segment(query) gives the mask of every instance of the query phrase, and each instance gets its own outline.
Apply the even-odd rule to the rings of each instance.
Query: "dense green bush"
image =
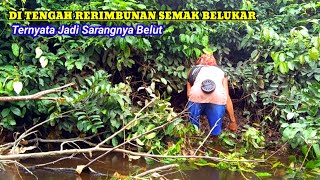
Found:
[[[188,69],[206,48],[212,50],[230,79],[230,88],[242,90],[244,102],[243,113],[254,122],[260,122],[262,127],[282,132],[282,139],[289,142],[293,148],[299,148],[306,154],[305,147],[314,144],[310,158],[319,159],[319,115],[320,48],[319,1],[280,0],[276,2],[262,1],[188,1],[181,3],[174,1],[133,1],[126,2],[114,0],[106,1],[62,1],[58,3],[39,1],[22,1],[22,5],[12,0],[0,2],[1,19],[0,26],[0,95],[5,96],[17,95],[15,88],[21,82],[23,87],[20,95],[31,94],[74,81],[78,84],[78,89],[70,89],[66,92],[52,95],[54,97],[65,96],[66,102],[38,101],[31,101],[0,104],[1,114],[1,124],[4,128],[14,131],[16,127],[23,125],[31,126],[35,122],[52,117],[51,125],[73,133],[95,133],[106,130],[111,134],[132,119],[135,113],[149,96],[137,90],[142,87],[162,98],[151,110],[161,115],[148,114],[145,121],[139,121],[139,125],[131,128],[132,135],[141,133],[164,122],[169,115],[174,115],[167,100],[173,93],[175,97],[184,90],[186,77]],[[140,10],[151,9],[155,10],[176,9],[232,9],[255,10],[258,15],[258,20],[253,22],[155,22],[166,26],[163,36],[128,36],[124,38],[70,36],[36,37],[12,36],[10,26],[15,23],[7,20],[7,11],[13,9],[20,10],[21,8],[46,10],[53,9],[76,10]],[[166,135],[176,132],[169,130],[158,132],[136,142],[141,145],[146,145],[148,150],[157,151],[162,145],[157,144],[150,148],[152,143]],[[134,25],[140,22],[92,22],[92,24],[111,25]],[[71,110],[75,111],[71,116],[60,118],[59,113]],[[21,21],[23,25],[38,25],[47,23]],[[120,135],[111,141],[115,145],[125,137]],[[73,22],[49,22],[53,25],[70,24]],[[180,133],[187,133],[182,122],[179,126]],[[185,98],[181,93],[178,98]],[[147,119],[153,120],[146,123]]]

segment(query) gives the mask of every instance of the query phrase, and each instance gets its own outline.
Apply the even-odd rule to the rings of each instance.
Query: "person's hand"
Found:
[[[232,131],[237,131],[237,123],[235,121],[231,121],[228,126],[228,128]]]

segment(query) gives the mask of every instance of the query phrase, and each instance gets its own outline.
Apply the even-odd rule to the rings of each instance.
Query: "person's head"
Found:
[[[206,53],[204,54],[198,59],[196,64],[199,65],[206,65],[213,66],[217,66],[217,64],[216,60],[212,54]]]

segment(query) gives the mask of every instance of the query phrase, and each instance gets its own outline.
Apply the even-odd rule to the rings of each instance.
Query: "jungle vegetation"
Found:
[[[64,91],[49,94],[47,99],[10,102],[0,102],[0,124],[3,137],[12,137],[15,132],[22,132],[40,122],[51,120],[39,128],[37,135],[43,139],[85,137],[100,133],[101,138],[109,137],[131,121],[139,114],[139,120],[126,129],[125,133],[119,133],[105,144],[116,146],[128,139],[142,134],[169,121],[183,110],[187,101],[185,89],[187,72],[204,50],[212,51],[223,69],[228,74],[230,91],[237,113],[240,126],[237,133],[224,132],[220,137],[220,143],[229,149],[230,154],[220,155],[226,158],[235,159],[247,152],[251,152],[257,149],[271,149],[286,144],[289,152],[294,152],[295,157],[290,157],[290,168],[287,172],[291,177],[295,177],[298,170],[319,172],[320,160],[320,30],[320,3],[316,1],[298,0],[281,0],[273,1],[251,0],[206,1],[138,0],[123,1],[119,0],[97,0],[85,1],[75,0],[53,1],[31,0],[5,0],[0,3],[0,97],[11,96],[28,95],[65,85],[71,82],[76,83]],[[174,21],[158,21],[152,23],[166,26],[162,36],[128,36],[124,37],[92,36],[57,36],[47,37],[13,36],[11,30],[11,25],[17,22],[8,21],[8,10],[63,10],[227,10],[232,9],[257,11],[257,21],[178,22]],[[186,115],[181,115],[165,127],[131,141],[139,147],[136,151],[157,154],[175,155],[188,154],[188,143],[194,143],[187,137],[204,134],[188,123]],[[45,25],[49,23],[54,26],[77,24],[95,24],[113,26],[129,26],[139,24],[149,25],[150,22],[121,21],[87,22],[68,21],[36,22],[20,21],[20,25]],[[253,171],[250,163],[241,165],[221,162],[212,166],[223,168]],[[195,162],[200,165],[211,165],[206,160]],[[278,162],[270,165],[274,167],[282,165]],[[153,104],[146,106],[152,100]]]

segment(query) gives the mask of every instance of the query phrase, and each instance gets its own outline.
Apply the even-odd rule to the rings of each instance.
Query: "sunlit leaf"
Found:
[[[166,85],[167,85],[167,80],[164,78],[160,78],[161,82]]]
[[[138,145],[143,146],[145,144],[138,138],[136,139],[135,139]]]
[[[255,173],[256,176],[261,177],[268,177],[272,176],[272,174],[265,172],[259,172]]]
[[[19,55],[19,50],[20,48],[18,44],[17,43],[13,43],[11,46],[12,48],[12,52],[14,55],[14,56],[18,57]]]
[[[309,50],[309,55],[311,60],[318,60],[319,56],[319,51],[314,47]]]
[[[35,50],[36,55],[35,58],[37,58],[42,57],[40,56],[44,53],[43,52],[40,47],[37,47]]]
[[[293,118],[295,114],[295,113],[290,112],[290,113],[287,114],[287,120],[289,120]]]
[[[40,63],[42,68],[46,67],[48,63],[48,59],[44,56],[41,56],[39,60]]]
[[[209,42],[209,37],[207,36],[203,36],[202,41],[203,46],[207,46]]]
[[[156,135],[156,133],[154,132],[151,133],[145,136],[146,139],[151,139],[155,137]]]
[[[12,83],[14,91],[18,94],[20,94],[21,90],[22,92],[23,86],[22,82],[18,81],[14,81],[16,82],[13,82],[13,85]]]

